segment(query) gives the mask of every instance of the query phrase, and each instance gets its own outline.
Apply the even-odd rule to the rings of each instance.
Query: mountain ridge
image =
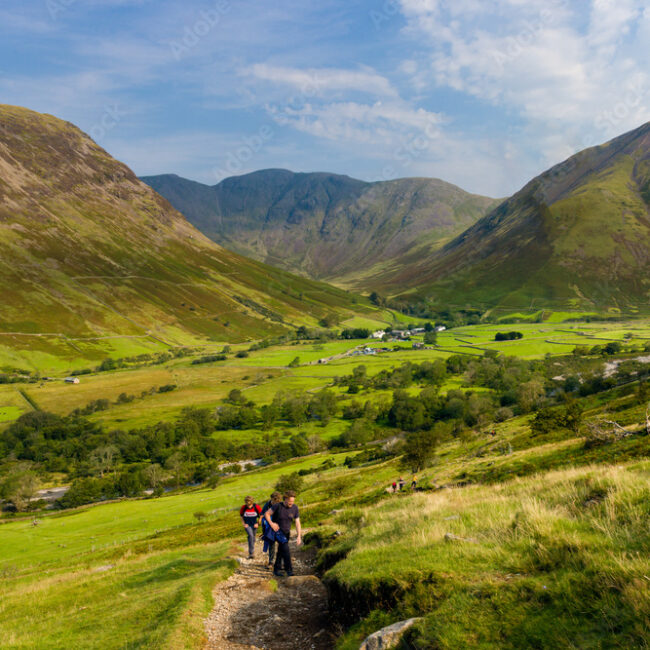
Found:
[[[610,309],[648,307],[650,258],[647,252],[650,245],[650,122],[603,144],[583,150],[545,171],[427,259],[391,278],[390,285],[399,294],[399,287],[407,284],[409,275],[416,274],[422,282],[412,296],[445,301],[451,295],[462,296],[469,301],[516,308],[526,306],[535,298],[540,305],[555,303],[563,307]]]
[[[344,286],[367,290],[372,287],[364,280],[356,281],[360,273],[380,272],[417,247],[425,254],[441,245],[473,223],[498,201],[472,194],[440,179],[407,178],[388,181],[366,182],[343,175],[324,172],[297,173],[282,169],[268,169],[228,178],[213,186],[204,185],[175,175],[146,176],[141,179],[165,197],[205,234],[222,245],[245,255],[289,270]]]
[[[169,202],[142,183],[126,165],[115,160],[73,124],[19,107],[0,105],[0,288],[2,292],[1,332],[36,336],[51,332],[83,337],[154,335],[174,344],[203,340],[247,340],[286,331],[296,323],[314,324],[325,315],[338,311],[342,317],[371,309],[360,299],[336,288],[294,276],[240,256],[217,245],[194,228]],[[11,339],[3,336],[0,346]]]

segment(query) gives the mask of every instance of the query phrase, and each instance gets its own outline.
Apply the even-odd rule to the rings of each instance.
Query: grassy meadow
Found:
[[[345,558],[324,575],[341,607],[353,608],[365,619],[339,642],[339,649],[357,648],[364,636],[382,625],[414,616],[424,617],[409,634],[410,648],[500,647],[609,648],[645,648],[650,637],[650,535],[648,529],[650,494],[650,461],[613,466],[593,466],[555,471],[495,485],[459,488],[389,500],[361,512],[361,524],[351,533]]]
[[[123,499],[62,511],[42,511],[26,516],[3,515],[0,521],[0,648],[201,648],[203,641],[202,621],[211,608],[211,589],[233,571],[242,536],[236,510],[246,493],[262,502],[282,475],[302,471],[305,475],[298,501],[318,554],[319,567],[345,630],[337,648],[357,648],[364,636],[384,625],[412,616],[423,617],[406,641],[414,648],[505,647],[552,647],[565,648],[644,647],[650,637],[649,558],[650,444],[639,432],[645,420],[645,404],[638,399],[637,386],[623,384],[578,398],[587,423],[612,418],[628,433],[600,444],[588,445],[588,430],[559,427],[540,433],[530,428],[536,413],[512,414],[487,426],[470,426],[441,439],[425,468],[417,472],[422,493],[389,494],[387,487],[402,474],[409,485],[412,471],[398,452],[373,456],[381,446],[376,443],[308,455],[221,479],[215,488],[188,486],[156,498]],[[642,346],[650,339],[650,321],[607,323],[550,322],[468,326],[439,333],[436,348],[415,351],[409,342],[396,344],[354,340],[275,345],[235,356],[250,345],[233,345],[225,360],[193,364],[201,355],[219,353],[219,345],[159,364],[83,374],[77,386],[62,381],[69,368],[49,380],[0,385],[0,428],[34,407],[62,415],[103,397],[109,408],[88,415],[89,421],[122,430],[175,420],[188,405],[213,409],[224,404],[232,388],[259,405],[270,404],[278,392],[307,391],[308,395],[330,385],[340,412],[325,423],[312,419],[295,427],[279,420],[268,431],[257,427],[212,431],[213,438],[234,443],[289,440],[298,433],[330,442],[351,426],[340,410],[353,402],[389,405],[394,389],[369,387],[350,395],[347,384],[331,384],[363,364],[370,378],[410,362],[444,360],[454,354],[479,361],[488,349],[531,360],[569,353],[574,347],[629,341]],[[488,386],[473,385],[464,374],[449,374],[437,391],[469,391],[480,397],[494,392]],[[367,345],[392,349],[382,354],[344,356],[319,365],[318,359],[337,356]],[[518,341],[494,341],[495,333],[514,330],[524,334]],[[377,435],[388,440],[405,432],[377,426]],[[413,399],[424,387],[416,381],[402,391]],[[585,369],[602,365],[604,360],[575,361]],[[65,475],[51,475],[47,485],[64,483]],[[161,394],[155,389],[174,384],[175,390]],[[120,404],[121,393],[135,398]]]
[[[236,510],[247,493],[262,503],[281,474],[320,466],[325,457],[321,454],[226,479],[214,489],[198,489],[153,499],[124,500],[60,513],[38,515],[38,525],[34,527],[31,517],[1,524],[0,532],[0,647],[82,648],[201,648],[203,637],[202,621],[211,609],[211,586],[228,576],[236,565],[227,556],[238,555],[237,546],[243,539]],[[303,495],[319,497],[320,476],[310,475]],[[328,456],[339,466],[347,454]],[[199,511],[207,516],[201,522],[193,515]],[[377,481],[368,471],[366,483]],[[335,477],[342,471],[334,468],[328,472]]]

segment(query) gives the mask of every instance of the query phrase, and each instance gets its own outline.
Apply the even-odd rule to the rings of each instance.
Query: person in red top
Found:
[[[249,559],[253,559],[256,533],[259,523],[259,519],[261,515],[261,507],[255,503],[252,496],[245,496],[245,503],[240,509],[240,515],[244,528],[247,532],[248,540]]]

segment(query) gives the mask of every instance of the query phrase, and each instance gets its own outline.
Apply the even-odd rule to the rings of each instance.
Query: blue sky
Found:
[[[0,102],[21,105],[72,121],[140,175],[172,172],[211,184],[226,176],[268,167],[283,167],[298,171],[332,171],[372,181],[413,175],[438,177],[478,193],[502,197],[519,189],[531,177],[586,146],[601,143],[650,119],[650,5],[640,0],[357,0],[185,0],[6,0],[0,6]]]

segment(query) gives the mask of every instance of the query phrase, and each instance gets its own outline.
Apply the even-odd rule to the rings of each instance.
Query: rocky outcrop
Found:
[[[406,631],[416,623],[421,618],[411,618],[404,621],[398,622],[383,628],[367,637],[360,646],[359,650],[387,650],[391,648],[395,648],[399,641]]]

